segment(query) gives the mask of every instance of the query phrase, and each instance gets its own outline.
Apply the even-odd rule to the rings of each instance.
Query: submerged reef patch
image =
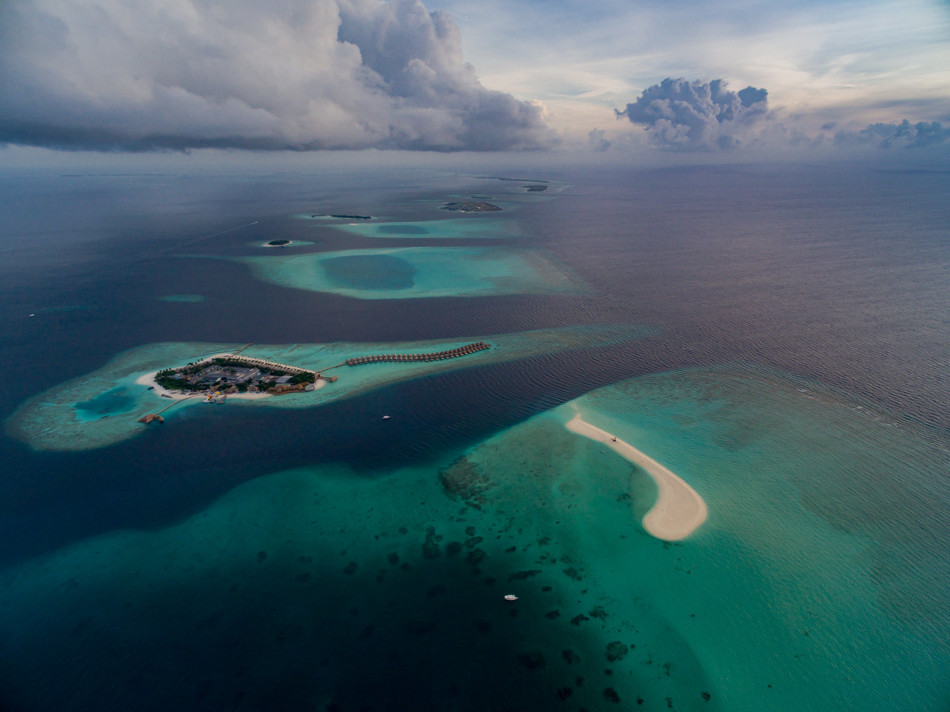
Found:
[[[405,248],[351,250],[310,254],[272,254],[265,257],[232,258],[248,265],[257,278],[285,287],[331,293],[359,299],[388,299],[484,296],[541,293],[573,293],[585,290],[584,283],[564,265],[559,265],[539,251],[480,247],[412,247]]]

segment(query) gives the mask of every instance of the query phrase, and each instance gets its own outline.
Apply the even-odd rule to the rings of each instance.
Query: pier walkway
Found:
[[[164,419],[161,414],[179,403],[194,397],[192,394],[184,398],[174,400],[161,409],[154,413],[146,415],[138,419],[138,422],[146,424],[156,421],[163,423]]]
[[[491,348],[490,344],[483,342],[477,342],[468,345],[449,350],[438,352],[415,354],[386,354],[351,358],[344,361],[345,365],[350,366],[387,362],[427,362],[457,358]]]

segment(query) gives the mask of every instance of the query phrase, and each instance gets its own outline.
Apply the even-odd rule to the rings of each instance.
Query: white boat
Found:
[[[383,420],[387,420],[391,418],[392,417],[388,415],[384,415],[382,418]]]
[[[512,594],[508,594],[504,596],[504,600],[509,601],[517,601],[518,599],[517,595]]]

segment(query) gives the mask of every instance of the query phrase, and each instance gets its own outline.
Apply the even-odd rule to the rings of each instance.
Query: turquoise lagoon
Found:
[[[491,215],[487,215],[479,218],[464,218],[406,222],[360,222],[332,225],[336,229],[369,238],[462,239],[511,238],[520,236],[520,231],[513,221]]]
[[[558,265],[537,251],[478,248],[411,247],[405,248],[353,250],[311,254],[240,258],[259,279],[287,287],[332,293],[360,299],[384,299],[506,295],[529,293],[580,292],[581,285],[565,266]]]
[[[307,408],[358,395],[382,386],[427,375],[546,354],[623,343],[654,333],[650,327],[592,325],[467,338],[375,344],[340,342],[325,344],[255,345],[243,351],[243,355],[294,365],[338,376],[338,380],[313,391],[252,400],[228,399],[228,407]],[[217,354],[234,352],[245,345],[230,343],[156,343],[135,348],[121,354],[96,371],[53,388],[25,402],[7,421],[7,432],[38,450],[70,451],[97,448],[135,436],[145,428],[136,419],[173,403],[136,382],[140,377],[167,368],[173,368]],[[395,353],[423,353],[448,350],[480,340],[488,341],[493,348],[461,358],[435,362],[382,363],[348,367],[342,365],[346,358]],[[182,410],[203,404],[201,397],[179,401],[162,415],[171,424]]]
[[[578,548],[613,552],[614,564],[601,567],[612,586],[626,579],[627,596],[656,602],[659,614],[682,638],[727,710],[830,710],[936,709],[950,698],[950,642],[940,630],[950,624],[950,560],[933,546],[948,528],[950,451],[931,431],[805,381],[764,369],[724,367],[651,375],[592,392],[550,414],[565,422],[577,410],[590,422],[631,443],[687,480],[706,500],[710,518],[688,541],[659,550],[641,536],[611,542],[607,521]],[[638,522],[656,488],[633,468],[629,474],[632,507]],[[603,593],[621,599],[620,589],[610,588]],[[617,459],[610,451],[597,453],[604,459]]]
[[[339,465],[294,469],[248,482],[182,523],[152,532],[113,531],[1,574],[0,598],[18,614],[4,618],[0,642],[10,669],[8,680],[54,709],[59,697],[101,698],[109,708],[131,707],[141,695],[168,708],[199,698],[215,709],[239,695],[248,710],[281,699],[284,705],[351,706],[360,700],[397,710],[404,694],[419,704],[419,689],[432,691],[433,709],[458,696],[471,708],[558,708],[788,712],[935,710],[948,700],[946,554],[934,550],[933,529],[945,527],[950,491],[931,476],[946,469],[948,455],[925,431],[779,373],[725,368],[656,374],[602,388],[440,460],[368,478]],[[698,490],[709,506],[710,518],[691,538],[673,545],[645,534],[638,521],[656,497],[653,482],[619,456],[563,427],[576,411],[674,470]],[[898,523],[874,514],[897,499],[908,508]],[[56,669],[57,686],[41,685],[35,677]],[[861,485],[857,472],[890,475]]]

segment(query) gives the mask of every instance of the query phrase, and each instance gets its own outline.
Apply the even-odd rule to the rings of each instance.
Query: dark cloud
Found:
[[[753,135],[755,126],[768,116],[767,91],[750,86],[738,92],[729,91],[724,80],[718,79],[707,83],[668,78],[660,83],[647,88],[635,102],[628,104],[624,110],[616,112],[618,117],[627,117],[632,123],[643,125],[653,141],[664,148],[681,151],[709,150],[726,150],[737,147]]]
[[[552,140],[540,107],[482,87],[472,67],[462,61],[459,31],[447,14],[427,11],[419,0],[142,0],[103,0],[93,3],[82,0],[0,0],[0,142],[71,148],[135,150],[228,147],[256,149],[357,149],[366,147],[444,150],[494,150],[544,147]]]
[[[859,132],[840,131],[835,134],[834,142],[838,147],[871,146],[884,149],[895,148],[925,148],[950,144],[950,128],[945,128],[938,122],[920,122],[912,124],[906,119],[899,124],[881,123],[871,124]]]

